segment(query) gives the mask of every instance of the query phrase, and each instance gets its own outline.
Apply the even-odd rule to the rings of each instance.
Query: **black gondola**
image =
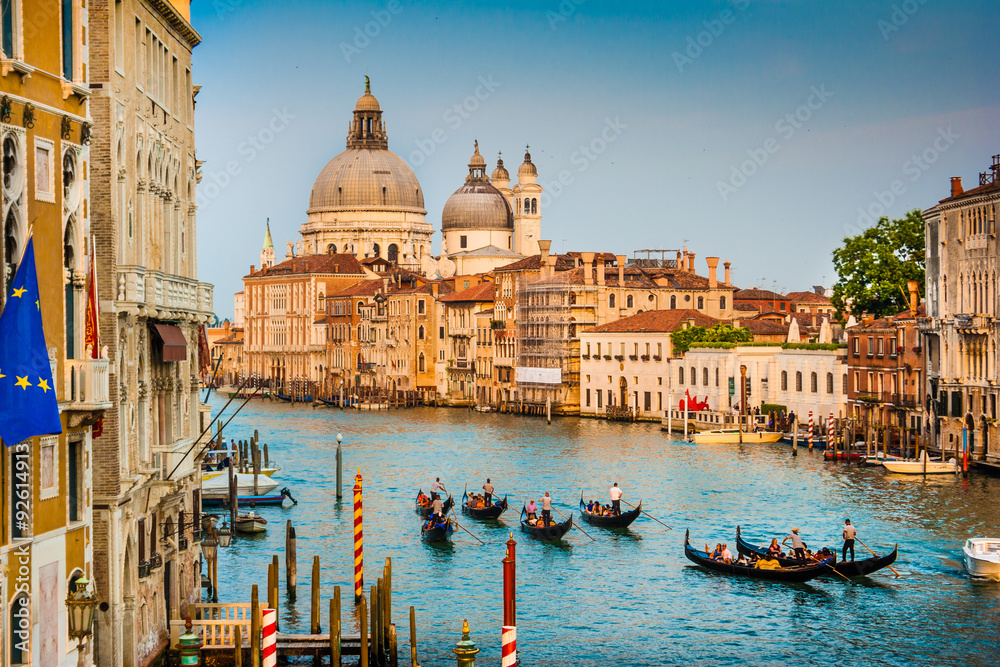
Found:
[[[469,507],[468,502],[469,494],[468,496],[467,488],[463,495],[461,507],[463,513],[477,519],[494,520],[498,519],[503,512],[508,508],[508,503],[506,494],[502,500],[494,500],[492,505],[488,507]]]
[[[581,515],[586,522],[597,527],[612,528],[626,528],[637,519],[641,511],[641,500],[635,509],[617,515],[607,516],[601,516],[587,512],[585,502],[581,493],[580,506]]]
[[[573,522],[572,513],[566,521],[551,526],[541,527],[530,525],[527,521],[526,505],[522,510],[520,521],[522,531],[535,538],[546,540],[559,540],[572,528]]]
[[[426,520],[421,528],[422,538],[428,542],[440,542],[447,541],[456,530],[455,526],[449,518],[445,517],[444,523],[434,522],[428,528],[428,523]]]
[[[725,574],[748,578],[795,583],[800,583],[809,581],[829,571],[830,567],[822,564],[774,569],[762,569],[751,566],[712,560],[706,552],[697,550],[690,545],[689,538],[689,529],[685,535],[685,556],[691,561],[706,568]]]
[[[892,552],[884,556],[851,561],[843,561],[834,563],[831,569],[847,577],[865,576],[881,569],[888,567],[894,563],[898,555],[898,544]],[[767,548],[754,545],[742,538],[741,527],[737,526],[737,547],[738,553],[748,556],[753,554],[760,555],[767,553]],[[783,567],[799,565],[803,562],[793,558],[784,558],[778,557],[779,562]],[[836,576],[830,571],[830,576]]]
[[[415,513],[426,519],[429,517],[431,510],[431,505],[422,505],[415,499]],[[450,494],[449,496],[443,505],[443,515],[449,515],[454,503],[452,496]],[[421,488],[418,492],[417,499],[423,494]]]

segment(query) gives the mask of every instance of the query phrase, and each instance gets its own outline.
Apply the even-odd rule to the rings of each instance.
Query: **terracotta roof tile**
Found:
[[[491,282],[485,282],[440,298],[439,300],[446,303],[469,302],[490,302],[494,300],[495,284]]]
[[[811,291],[803,291],[799,292],[790,292],[785,296],[795,304],[816,304],[831,305],[831,300],[827,297]]]
[[[587,333],[596,332],[629,332],[633,333],[652,332],[673,332],[683,328],[684,323],[692,321],[694,325],[709,328],[718,324],[720,320],[708,316],[696,310],[688,309],[676,309],[672,310],[653,310],[647,311],[590,329]]]
[[[787,300],[787,297],[772,291],[754,288],[750,288],[737,291],[734,295],[734,300],[765,300],[769,301],[776,300]]]
[[[294,257],[271,267],[263,268],[245,278],[255,278],[267,276],[303,274],[331,274],[364,275],[364,269],[353,254],[325,254]]]

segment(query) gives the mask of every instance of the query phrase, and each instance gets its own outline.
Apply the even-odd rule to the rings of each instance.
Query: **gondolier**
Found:
[[[854,544],[857,533],[856,529],[851,523],[850,519],[845,519],[845,525],[842,534],[844,541],[842,552],[842,561],[847,561],[847,553],[850,549],[851,561],[855,561]]]
[[[490,507],[492,504],[492,496],[495,490],[495,486],[491,484],[490,478],[487,478],[486,482],[483,486],[484,494],[484,502],[486,507]]]
[[[548,526],[551,521],[551,498],[547,490],[541,500],[542,504],[542,519],[545,526]]]
[[[804,561],[806,557],[805,553],[806,545],[799,534],[799,528],[793,528],[791,534],[787,536],[782,542],[784,546],[790,539],[792,543],[791,546],[796,558]]]
[[[618,482],[615,482],[609,492],[612,503],[612,510],[615,515],[621,515],[621,510],[620,503],[623,492],[618,486]]]
[[[431,488],[432,494],[440,494],[443,490],[443,492],[447,492],[447,490],[438,476],[433,484],[432,482]]]

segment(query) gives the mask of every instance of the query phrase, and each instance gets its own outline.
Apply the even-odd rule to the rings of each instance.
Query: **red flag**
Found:
[[[91,358],[96,359],[100,358],[100,335],[98,317],[98,302],[96,278],[96,263],[95,248],[92,244],[90,257],[89,280],[86,315],[84,347],[91,346]],[[103,416],[95,422],[92,428],[92,435],[95,439],[103,434]]]

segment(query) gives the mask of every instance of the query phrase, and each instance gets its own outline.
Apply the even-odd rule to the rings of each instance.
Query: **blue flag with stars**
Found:
[[[56,395],[44,336],[33,246],[33,238],[29,238],[24,256],[14,276],[0,320],[0,437],[8,447],[34,436],[57,434],[62,432]]]

